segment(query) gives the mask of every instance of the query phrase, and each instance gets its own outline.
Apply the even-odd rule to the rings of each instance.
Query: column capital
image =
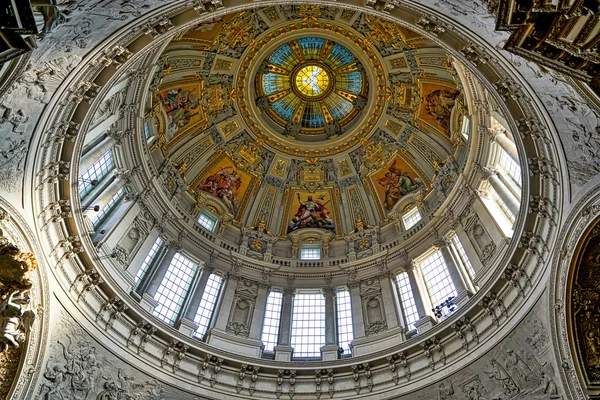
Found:
[[[290,286],[286,286],[288,287],[283,288],[282,292],[284,296],[292,296],[292,298],[295,294],[295,288]]]
[[[336,288],[332,286],[326,286],[321,289],[322,292],[325,297],[330,296],[336,297]]]

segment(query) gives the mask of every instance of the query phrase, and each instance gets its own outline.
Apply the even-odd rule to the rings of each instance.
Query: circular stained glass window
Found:
[[[308,97],[318,97],[324,94],[330,85],[330,79],[329,75],[325,69],[317,65],[309,65],[300,69],[296,74],[294,79],[297,90],[302,94]]]
[[[284,134],[319,135],[325,133],[331,136],[340,132],[342,127],[352,121],[365,104],[368,86],[362,64],[346,47],[330,39],[315,37],[304,37],[282,44],[267,56],[256,76],[257,106],[277,124],[284,128]]]

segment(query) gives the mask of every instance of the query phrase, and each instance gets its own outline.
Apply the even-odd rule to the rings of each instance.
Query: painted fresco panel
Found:
[[[158,95],[167,120],[166,122],[165,137],[167,143],[181,133],[196,124],[205,122],[207,117],[204,111],[200,100],[201,92],[200,84],[177,85],[161,90]]]
[[[254,178],[246,172],[236,167],[235,163],[227,156],[223,155],[201,173],[194,183],[195,190],[207,193],[221,200],[230,212],[235,215],[240,211],[240,207],[244,198],[248,192]]]
[[[413,192],[421,187],[421,180],[417,174],[401,157],[397,155],[383,168],[374,173],[371,177],[373,185],[379,199],[385,210],[391,210],[403,196]]]
[[[336,219],[336,203],[333,198],[332,190],[327,189],[312,192],[305,190],[292,190],[291,196],[289,206],[288,204],[286,235],[294,231],[305,228],[319,228],[328,230],[336,234],[337,227]]]
[[[438,83],[428,83],[422,82],[420,89],[422,103],[419,110],[418,118],[430,126],[448,136],[450,135],[450,118],[451,112],[460,93],[456,88],[450,85],[445,85]]]

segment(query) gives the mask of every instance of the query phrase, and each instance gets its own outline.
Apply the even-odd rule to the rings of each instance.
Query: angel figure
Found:
[[[25,310],[26,305],[30,302],[29,296],[23,291],[14,291],[9,295],[8,299],[0,304],[0,342],[3,346],[2,352],[7,351],[10,345],[17,349],[20,343],[24,342],[26,338],[25,333],[29,331],[35,318],[35,313],[30,310]]]

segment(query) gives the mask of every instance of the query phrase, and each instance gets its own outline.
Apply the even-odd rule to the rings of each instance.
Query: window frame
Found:
[[[261,341],[264,346],[263,352],[270,353],[274,353],[275,349],[278,344],[279,338],[279,332],[281,325],[281,316],[283,305],[283,293],[278,289],[272,289],[267,296],[265,307],[265,316],[264,314],[261,335]],[[277,297],[276,301],[270,301],[274,296]],[[265,332],[265,327],[274,329],[268,329],[269,332]],[[268,336],[266,341],[264,336]],[[268,320],[270,324],[266,324]],[[274,338],[274,341],[269,340]],[[276,321],[273,324],[272,321]]]
[[[337,333],[337,339],[338,347],[344,349],[344,353],[342,353],[342,357],[344,358],[352,356],[352,350],[351,345],[354,340],[354,335],[352,311],[352,298],[349,289],[345,287],[340,287],[336,289],[336,294],[335,307],[336,305],[335,313]],[[343,297],[348,298],[344,303],[340,304],[341,294],[344,293]],[[340,315],[343,313],[347,313],[347,315]]]
[[[408,230],[414,227],[420,222],[422,221],[423,217],[420,212],[419,207],[415,206],[408,211],[402,215],[402,220],[404,227],[405,230]],[[413,220],[416,215],[419,218],[415,220],[409,226],[409,222],[413,221]]]
[[[219,222],[219,218],[214,215],[213,214],[206,211],[201,211],[197,219],[196,220],[197,223],[209,232],[214,233],[217,228]],[[212,227],[207,226],[200,221],[204,219],[213,223]]]
[[[78,194],[81,200],[86,198],[110,173],[116,166],[112,149],[112,147],[105,152],[84,171],[78,178]],[[91,182],[95,180],[99,183],[93,186]]]
[[[292,306],[290,344],[294,348],[293,359],[321,359],[321,349],[326,343],[325,335],[326,323],[326,311],[325,298],[320,290],[298,290],[294,297]],[[307,330],[313,333],[312,335],[302,334]],[[307,319],[297,317],[307,315],[311,317]],[[307,295],[308,304],[302,298]],[[313,312],[317,306],[321,312]],[[311,326],[310,322],[317,322],[316,326]],[[311,318],[315,315],[321,316],[317,319]],[[320,340],[315,340],[311,341],[310,338],[320,338]],[[299,312],[308,309],[312,312]],[[302,347],[306,347],[306,351],[299,351],[305,349]],[[322,334],[317,334],[318,329]],[[298,341],[298,338],[302,339]]]
[[[197,264],[183,254],[178,252],[173,257],[170,261],[169,266],[158,288],[154,297],[158,304],[155,308],[152,314],[168,325],[173,326],[178,319],[184,304],[189,294],[192,283],[193,283],[199,269]],[[164,309],[171,311],[171,317],[163,313]],[[174,286],[180,289],[180,294],[173,290]],[[164,297],[164,301],[159,300],[160,296]],[[171,303],[165,303],[166,299]],[[178,266],[183,265],[185,269]],[[173,294],[179,295],[175,298]],[[169,307],[174,304],[174,308]]]
[[[214,273],[210,273],[207,281],[197,310],[193,321],[199,326],[193,334],[194,339],[203,340],[214,319],[217,308],[225,280],[220,274]]]
[[[317,261],[322,259],[322,250],[320,245],[308,244],[302,244],[299,252],[299,256],[300,260],[305,261]],[[319,256],[317,257],[310,257],[308,258],[304,257],[306,253],[306,252],[310,253],[313,251]]]

